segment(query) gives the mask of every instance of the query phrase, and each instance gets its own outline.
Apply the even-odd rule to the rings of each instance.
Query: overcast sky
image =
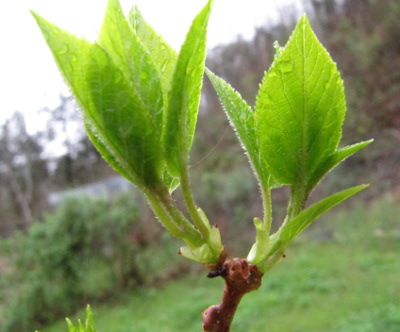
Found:
[[[63,82],[48,48],[39,30],[30,14],[28,9],[33,9],[42,16],[63,28],[78,35],[94,40],[99,30],[106,6],[106,0],[16,0],[12,1],[2,0],[0,4],[0,124],[16,110],[23,111],[26,116],[29,129],[40,127],[38,123],[37,110],[45,106],[56,107],[59,101],[58,97],[60,93],[68,94],[68,90]],[[210,21],[208,37],[208,46],[212,47],[220,43],[227,43],[234,40],[238,34],[250,39],[255,27],[277,18],[277,9],[293,2],[299,4],[300,0],[214,0],[214,7]],[[148,22],[172,45],[178,50],[193,19],[196,14],[205,4],[207,0],[120,0],[124,9],[127,13],[133,4],[137,4]]]

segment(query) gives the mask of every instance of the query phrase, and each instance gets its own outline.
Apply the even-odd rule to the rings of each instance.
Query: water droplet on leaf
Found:
[[[69,53],[69,46],[67,44],[63,44],[63,46],[59,49],[58,53],[61,55],[63,55]]]
[[[282,73],[287,73],[292,71],[293,67],[293,63],[290,61],[282,61],[280,64],[280,66]]]
[[[276,54],[277,54],[281,53],[282,49],[278,41],[274,41],[273,44],[273,46],[275,50]]]

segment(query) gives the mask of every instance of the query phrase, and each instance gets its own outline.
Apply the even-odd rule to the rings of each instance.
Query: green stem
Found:
[[[288,209],[288,216],[287,221],[292,219],[298,215],[304,208],[309,195],[309,194],[306,190],[305,186],[301,185],[293,185],[291,188],[291,196]]]
[[[267,189],[263,188],[262,191],[263,210],[264,216],[264,220],[266,235],[269,236],[271,230],[272,220],[272,209],[271,192],[268,187]]]
[[[196,227],[200,232],[204,241],[207,241],[209,236],[209,230],[207,226],[203,221],[198,212],[192,194],[190,187],[188,172],[185,168],[181,173],[180,178],[182,190],[186,206],[191,218],[193,222]]]
[[[182,214],[175,206],[167,191],[163,190],[157,191],[146,190],[145,195],[153,211],[165,228],[173,235],[178,238],[182,239],[191,246],[201,245],[202,241],[199,233],[193,226]]]
[[[173,235],[179,238],[182,238],[182,232],[179,227],[174,220],[173,220],[168,212],[164,206],[161,202],[156,196],[149,192],[146,192],[145,195],[148,202],[153,211],[165,228]]]

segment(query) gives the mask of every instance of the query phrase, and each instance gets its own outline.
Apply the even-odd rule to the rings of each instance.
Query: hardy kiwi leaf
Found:
[[[290,220],[282,226],[282,229],[278,233],[280,232],[279,239],[283,244],[287,244],[300,234],[304,230],[310,225],[319,217],[346,199],[352,196],[362,190],[368,187],[368,185],[362,185],[354,187],[339,192],[328,197],[314,204],[303,211],[294,218]]]
[[[36,13],[31,11],[40,28],[51,50],[57,64],[66,81],[70,86],[73,94],[83,110],[86,130],[90,139],[108,163],[132,182],[139,179],[132,179],[132,175],[128,167],[116,153],[113,154],[110,144],[104,141],[104,137],[100,137],[98,131],[95,127],[93,118],[96,111],[85,76],[86,69],[88,65],[90,53],[93,46],[86,40],[73,35],[44,19]]]
[[[195,18],[179,53],[169,95],[168,107],[165,126],[164,137],[165,156],[170,173],[175,176],[179,176],[186,166],[189,152],[192,144],[200,100],[206,53],[206,40],[207,26],[212,5],[213,0],[210,0],[200,13]]]
[[[262,271],[266,271],[270,265],[270,260],[277,254],[283,255],[283,253],[294,239],[317,219],[322,215],[330,210],[337,205],[364,189],[368,187],[368,185],[362,185],[354,187],[339,192],[328,197],[312,205],[298,214],[297,216],[292,219],[288,220],[281,226],[277,232],[270,236],[269,246],[263,257],[263,261],[256,263]]]
[[[165,104],[167,100],[167,94],[170,88],[178,55],[176,51],[146,22],[137,6],[134,6],[129,14],[129,21],[138,38],[139,38],[149,53],[159,73],[163,89]]]
[[[309,190],[315,187],[325,174],[332,170],[336,166],[353,154],[371,143],[374,140],[370,140],[351,145],[343,148],[337,149],[334,153],[327,157],[323,163],[318,167],[312,175],[307,184]]]
[[[230,85],[210,71],[206,69],[206,73],[218,95],[225,111],[243,147],[246,151],[250,162],[263,188],[269,188],[273,186],[274,182],[269,173],[267,166],[264,162],[264,158],[260,158],[260,152],[258,138],[255,125],[254,113],[250,106],[243,100],[239,93],[234,90]]]
[[[116,169],[138,186],[152,186],[159,182],[161,170],[161,157],[160,130],[156,130],[154,119],[142,98],[137,94],[134,86],[126,77],[108,53],[97,44],[92,44],[69,33],[33,13],[36,20],[48,44],[59,67],[83,111],[86,124],[90,129],[90,137],[105,159]]]
[[[88,76],[87,78],[94,103],[96,107],[98,122],[102,135],[106,137],[123,155],[124,160],[129,164],[139,179],[143,181],[145,185],[150,187],[157,184],[161,177],[161,161],[162,155],[159,134],[154,124],[153,118],[149,115],[150,111],[139,96],[135,95],[133,86],[124,77],[121,71],[115,66],[106,52],[98,46],[93,48],[94,53],[88,70]]]
[[[162,128],[162,122],[163,100],[160,79],[159,75],[150,55],[140,40],[136,35],[124,15],[118,0],[109,0],[106,13],[98,40],[99,45],[106,51],[120,70],[131,84],[134,90],[133,92],[141,101],[147,110],[147,115],[151,120],[155,135],[160,136]]]
[[[346,111],[342,80],[335,64],[328,53],[318,40],[311,28],[307,17],[303,16],[298,23],[285,48],[276,55],[274,62],[264,78],[258,95],[255,108],[256,116],[256,124],[260,140],[260,149],[274,178],[283,184],[292,184],[305,186],[321,164],[331,155],[335,152],[341,138],[341,128]]]
[[[140,40],[150,55],[157,70],[160,77],[161,85],[163,93],[164,111],[164,117],[163,124],[165,127],[165,121],[168,99],[168,92],[170,89],[178,54],[145,20],[137,6],[134,6],[129,14],[129,21],[136,35]],[[164,181],[172,193],[179,185],[179,179],[170,175],[166,169],[163,176]]]

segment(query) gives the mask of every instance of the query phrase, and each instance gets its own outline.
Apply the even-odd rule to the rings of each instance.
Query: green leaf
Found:
[[[373,142],[373,140],[370,140],[351,145],[337,150],[332,154],[317,168],[315,172],[312,176],[309,181],[308,186],[310,190],[318,184],[318,183],[324,176],[326,174],[343,161],[356,152]]]
[[[279,240],[285,245],[289,243],[305,229],[310,225],[319,217],[346,199],[352,196],[362,190],[368,187],[368,185],[361,185],[359,186],[353,187],[342,191],[332,195],[314,204],[310,207],[306,209],[299,214],[294,218],[290,220],[282,226],[280,233]]]
[[[163,177],[164,182],[167,186],[170,194],[171,194],[176,190],[180,183],[180,182],[179,178],[171,176],[168,171],[169,170],[165,170]]]
[[[80,105],[87,105],[91,103],[90,93],[88,91],[88,87],[85,80],[85,72],[92,46],[93,45],[86,40],[75,36],[60,28],[54,24],[46,20],[33,11],[31,11],[49,47],[60,70],[64,78],[70,86],[75,97]]]
[[[151,57],[125,17],[118,0],[109,0],[106,13],[99,38],[98,42],[105,50],[133,88],[132,93],[142,105],[142,115],[150,121],[143,121],[144,118],[140,120],[142,132],[152,132],[150,141],[153,141],[152,151],[155,153],[151,159],[157,168],[161,168],[162,160],[162,146],[160,140],[163,122],[163,100],[162,89],[159,75]],[[157,169],[157,173],[162,174],[161,169]]]
[[[308,20],[304,15],[297,25],[285,48],[277,55],[273,64],[264,77],[257,99],[255,108],[256,116],[256,124],[260,139],[260,149],[274,178],[283,184],[305,185],[324,161],[335,152],[341,138],[341,128],[346,111],[342,80],[335,64],[317,38],[311,28]]]
[[[86,127],[91,129],[89,135],[106,160],[115,168],[139,187],[156,185],[160,180],[163,166],[160,139],[161,125],[157,125],[156,117],[161,124],[161,115],[154,115],[161,112],[156,103],[155,110],[148,110],[147,100],[137,93],[137,90],[116,65],[106,51],[96,44],[92,45],[88,41],[76,37],[33,13],[42,31],[59,67],[83,111]]]
[[[163,89],[165,102],[168,100],[167,96],[172,80],[178,55],[176,51],[146,22],[137,6],[134,6],[129,15],[129,21],[134,31],[149,53],[159,73]]]
[[[68,331],[71,332],[95,332],[97,331],[94,324],[92,312],[90,306],[88,305],[86,310],[87,316],[85,324],[85,326],[84,327],[81,321],[82,320],[78,320],[78,325],[76,328],[74,325],[70,320],[71,319],[66,318],[66,320],[68,327]]]
[[[70,86],[73,94],[83,110],[85,120],[85,124],[88,135],[92,142],[106,161],[116,170],[122,174],[131,181],[135,182],[138,179],[132,179],[131,172],[122,159],[110,153],[109,142],[101,142],[105,139],[100,136],[91,119],[91,113],[96,112],[91,96],[90,89],[86,81],[85,73],[88,65],[90,53],[93,46],[85,39],[78,38],[41,17],[36,13],[32,11],[32,14],[37,22],[51,50],[57,64],[66,81]]]
[[[164,140],[165,156],[170,173],[175,176],[179,176],[186,167],[189,152],[192,144],[199,106],[206,53],[206,38],[207,26],[213,0],[210,0],[207,4],[194,20],[179,54],[169,96],[168,109],[166,116],[166,121],[164,135]]]
[[[93,315],[91,309],[89,305],[87,305],[87,316],[85,324],[86,330],[86,332],[96,332],[96,330],[93,319]]]
[[[139,181],[143,181],[144,185],[151,187],[160,181],[162,168],[161,162],[162,158],[159,137],[160,133],[157,129],[148,109],[139,96],[135,95],[133,86],[125,79],[122,73],[114,64],[106,52],[98,46],[93,45],[91,61],[87,69],[87,80],[96,110],[89,115],[94,122],[100,136],[114,148],[114,155],[119,155],[131,168]]]
[[[318,202],[301,212],[297,216],[283,224],[277,232],[270,236],[268,244],[264,254],[259,257],[254,257],[254,252],[250,252],[249,256],[257,265],[260,270],[264,273],[269,270],[281,260],[285,250],[286,250],[291,242],[303,231],[309,226],[319,217],[351,196],[368,187],[368,185],[362,185],[347,189],[332,195]]]
[[[66,317],[66,320],[68,328],[68,332],[80,332],[78,331],[77,330],[73,324],[68,317],[67,319]]]
[[[89,138],[92,143],[96,148],[105,161],[112,166],[114,170],[115,170],[125,177],[128,181],[135,182],[135,179],[131,177],[128,171],[124,169],[124,167],[120,165],[119,161],[115,157],[115,156],[111,154],[106,145],[102,142],[97,134],[95,134],[95,129],[89,123],[85,123],[85,129],[87,134]]]
[[[136,35],[140,40],[150,55],[155,66],[159,74],[163,93],[164,107],[164,113],[166,113],[168,98],[168,94],[172,81],[178,55],[176,51],[146,22],[137,6],[134,6],[129,15],[129,21]],[[164,177],[164,181],[169,188],[171,194],[179,185],[179,179],[170,175],[165,172]]]
[[[82,320],[78,320],[78,326],[79,332],[86,332],[84,327],[81,321]]]
[[[160,78],[157,70],[150,55],[140,40],[136,35],[124,15],[118,0],[109,0],[106,13],[98,41],[99,45],[106,51],[118,68],[124,75],[127,80],[131,83],[134,90],[133,92],[141,101],[147,110],[147,116],[151,118],[155,134],[159,136],[162,129],[163,102]]]
[[[187,258],[207,265],[216,264],[218,260],[218,258],[208,244],[204,244],[199,247],[195,248],[190,248],[189,246],[181,247],[180,250],[180,254],[185,257]]]
[[[263,162],[264,158],[260,157],[260,152],[258,138],[255,125],[254,114],[251,108],[242,98],[239,93],[234,90],[230,85],[207,69],[206,68],[206,73],[217,93],[233,128],[247,154],[250,162],[263,188],[271,188],[275,184],[268,170],[267,165]]]

